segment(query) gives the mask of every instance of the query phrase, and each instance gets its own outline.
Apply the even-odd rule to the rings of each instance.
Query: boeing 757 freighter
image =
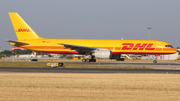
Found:
[[[35,51],[43,52],[47,53],[64,54],[80,54],[84,55],[84,59],[81,60],[84,62],[88,61],[91,62],[96,62],[96,58],[118,59],[119,59],[120,54],[152,54],[156,55],[172,54],[177,52],[175,48],[172,47],[169,43],[161,41],[155,40],[120,40],[100,39],[51,39],[43,38],[39,37],[27,23],[15,12],[9,12],[9,15],[12,22],[12,24],[18,40],[14,41],[10,40],[6,40],[8,43],[9,41],[11,45]],[[154,64],[158,61],[154,60]]]

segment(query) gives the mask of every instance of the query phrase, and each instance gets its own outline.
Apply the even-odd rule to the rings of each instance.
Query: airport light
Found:
[[[153,29],[150,27],[146,28],[148,29],[148,40],[150,40],[150,29]]]

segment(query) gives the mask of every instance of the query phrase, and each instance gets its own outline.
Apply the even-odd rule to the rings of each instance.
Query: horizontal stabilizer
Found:
[[[25,45],[29,45],[29,43],[20,42],[9,40],[5,40],[6,42],[17,43],[15,44]]]

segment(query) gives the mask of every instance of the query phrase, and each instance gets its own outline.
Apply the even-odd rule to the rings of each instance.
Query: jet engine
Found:
[[[96,50],[91,54],[97,58],[107,58],[108,59],[112,57],[111,51],[107,49],[100,49]]]

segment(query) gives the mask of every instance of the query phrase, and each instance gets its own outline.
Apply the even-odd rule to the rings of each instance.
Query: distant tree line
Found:
[[[2,51],[0,54],[1,57],[8,57],[12,55],[16,55],[27,54],[31,54],[32,52],[32,50],[24,50],[16,49],[12,51],[6,50]]]
[[[178,51],[180,56],[180,51],[177,50],[177,53]],[[178,49],[180,49],[180,47],[175,48]]]
[[[0,57],[8,57],[14,55],[18,55],[27,54],[31,54],[32,52],[32,50],[24,50],[16,49],[12,51],[6,50],[5,50],[1,52],[0,53]],[[48,53],[36,52],[37,55],[45,55]]]

